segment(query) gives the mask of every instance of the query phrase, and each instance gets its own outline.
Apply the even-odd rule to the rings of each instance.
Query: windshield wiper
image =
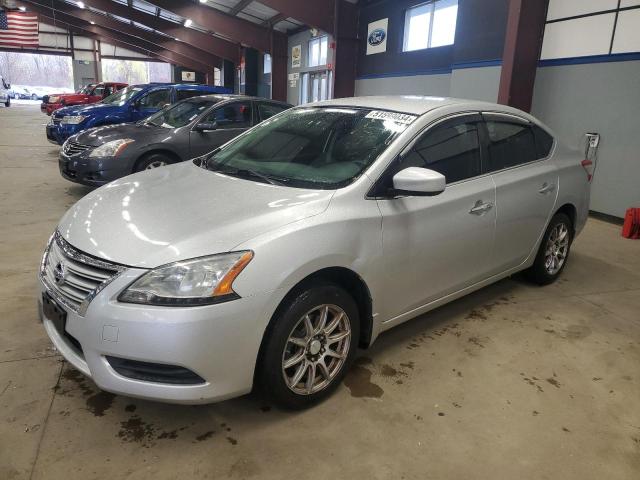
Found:
[[[212,165],[208,165],[207,168],[210,170],[215,171],[237,177],[246,179],[250,178],[259,179],[266,183],[273,185],[281,186],[285,184],[286,179],[281,179],[272,177],[253,170],[248,169],[228,168],[216,168]]]

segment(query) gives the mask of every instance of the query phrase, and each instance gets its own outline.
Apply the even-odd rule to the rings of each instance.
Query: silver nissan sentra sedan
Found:
[[[527,113],[496,104],[445,98],[407,96],[347,98],[298,107],[274,116],[216,150],[193,161],[127,176],[97,189],[76,203],[62,218],[45,251],[40,269],[40,309],[45,329],[61,355],[104,390],[135,397],[180,403],[208,403],[242,395],[259,386],[273,402],[288,408],[302,408],[325,398],[340,384],[358,348],[370,345],[382,331],[521,270],[538,285],[553,282],[565,267],[572,241],[587,221],[591,173],[590,162],[560,144],[549,129]]]

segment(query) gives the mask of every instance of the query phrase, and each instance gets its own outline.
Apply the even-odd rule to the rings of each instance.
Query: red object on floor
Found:
[[[629,208],[626,212],[623,225],[622,236],[626,238],[635,239],[640,239],[640,208]]]

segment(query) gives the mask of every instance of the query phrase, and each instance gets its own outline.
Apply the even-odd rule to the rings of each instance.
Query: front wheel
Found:
[[[136,164],[134,168],[133,172],[139,172],[145,170],[152,169],[168,165],[174,162],[166,155],[162,153],[152,153],[141,158]]]
[[[534,264],[525,272],[526,276],[532,281],[540,285],[546,285],[552,283],[557,279],[564,268],[567,262],[573,237],[573,226],[569,217],[562,213],[557,213],[551,220],[540,245]]]
[[[359,337],[359,322],[358,309],[352,297],[339,286],[330,283],[318,282],[286,300],[278,310],[265,340],[258,372],[260,385],[266,394],[274,403],[289,409],[300,409],[313,405],[330,395],[339,385],[354,357]]]

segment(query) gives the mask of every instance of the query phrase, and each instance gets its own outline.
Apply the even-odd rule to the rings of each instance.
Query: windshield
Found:
[[[214,152],[200,165],[210,170],[288,186],[319,189],[334,189],[348,185],[363,172],[416,117],[408,114],[357,108],[341,108],[317,107],[293,109],[263,122],[221,149]]]
[[[180,102],[149,117],[144,123],[146,123],[167,128],[177,128],[182,127],[188,124],[220,100],[214,99],[195,98]]]
[[[135,95],[142,90],[142,87],[137,87],[129,86],[115,93],[104,99],[101,103],[111,105],[120,106],[124,105],[127,101]]]
[[[96,84],[88,84],[80,89],[77,93],[81,94],[90,95],[94,88],[95,88]]]

